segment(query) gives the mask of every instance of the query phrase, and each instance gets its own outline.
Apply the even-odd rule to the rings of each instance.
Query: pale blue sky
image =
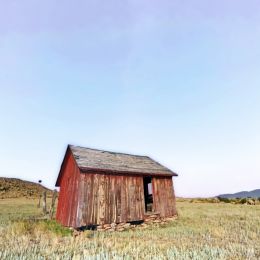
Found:
[[[217,1],[141,1],[55,1],[51,0],[39,1],[25,1],[0,0],[0,166],[0,176],[17,177],[34,181],[41,179],[46,186],[53,187],[68,143],[84,146],[115,151],[148,155],[180,174],[174,179],[177,196],[209,196],[223,193],[260,188],[260,1],[223,0]]]

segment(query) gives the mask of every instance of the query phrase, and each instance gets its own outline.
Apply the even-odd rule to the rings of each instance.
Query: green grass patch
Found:
[[[47,221],[42,221],[37,224],[42,226],[43,230],[54,233],[55,234],[61,236],[70,236],[72,234],[72,230],[66,227],[65,227],[58,223],[54,220],[45,220]]]

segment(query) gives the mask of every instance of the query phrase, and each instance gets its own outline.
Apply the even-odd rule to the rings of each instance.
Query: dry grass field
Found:
[[[179,218],[175,221],[162,226],[155,226],[144,229],[138,228],[122,232],[109,232],[103,233],[95,231],[86,231],[77,237],[73,237],[70,230],[62,227],[53,221],[35,220],[34,218],[41,215],[41,211],[36,206],[38,201],[34,199],[1,199],[0,204],[0,259],[260,259],[260,205],[247,205],[219,203],[192,203],[184,200],[177,203]]]

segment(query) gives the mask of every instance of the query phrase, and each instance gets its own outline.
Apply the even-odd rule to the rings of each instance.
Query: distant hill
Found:
[[[47,196],[51,196],[52,192],[53,191],[37,183],[22,180],[14,178],[10,178],[0,177],[0,199],[7,198],[32,197],[30,198],[37,197],[45,191],[47,192]]]
[[[250,198],[248,197],[255,198],[260,198],[260,189],[255,189],[257,190],[249,191],[244,191],[232,194],[223,194],[218,196],[218,197],[225,198]]]

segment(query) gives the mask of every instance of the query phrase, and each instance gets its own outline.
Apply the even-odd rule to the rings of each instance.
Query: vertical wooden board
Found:
[[[64,177],[62,180],[61,184],[62,188],[61,186],[62,191],[62,195],[59,199],[59,203],[61,204],[61,211],[59,220],[63,225],[67,224],[64,222],[64,216],[66,212],[65,210],[66,206],[66,200],[67,202],[66,198],[67,184],[67,179]]]
[[[66,190],[66,194],[64,204],[64,208],[63,221],[65,224],[65,226],[69,226],[70,212],[71,200],[69,199],[71,194],[71,176],[67,176],[69,177],[65,180],[67,181],[66,185],[67,189]]]
[[[160,196],[160,202],[161,200],[160,207],[160,211],[162,216],[165,216],[165,207],[167,207],[167,203],[169,202],[165,201],[165,180],[164,178],[160,178],[159,180],[158,178],[159,185],[158,185],[160,188],[159,192]]]
[[[71,212],[73,221],[72,221],[71,225],[74,227],[77,227],[77,223],[78,205],[78,201],[80,197],[79,194],[78,195],[80,188],[79,190],[80,179],[81,175],[77,166],[78,165],[75,165],[73,166],[74,170],[74,177],[73,194],[73,201],[72,208]]]
[[[159,213],[159,208],[160,200],[159,193],[157,189],[157,179],[154,179],[154,186],[155,194],[155,198],[154,202],[155,201],[154,205],[155,209],[155,211],[158,211]]]
[[[138,220],[139,216],[138,218],[138,194],[139,196],[138,191],[138,185],[137,187],[138,183],[137,184],[138,180],[138,177],[135,177],[131,180],[133,181],[132,186],[133,184],[133,189],[134,193],[132,198],[133,212],[133,220]]]
[[[132,206],[133,202],[132,204],[133,195],[134,191],[133,190],[132,178],[128,178],[128,194],[129,210],[129,214],[128,218],[130,222],[131,221],[133,216],[133,204]]]
[[[108,182],[107,180],[108,184],[107,189],[108,189],[107,200],[107,214],[106,221],[104,222],[109,223],[111,222],[111,216],[112,212],[111,210],[112,196],[111,192],[112,186],[112,181],[109,175],[108,177]]]
[[[108,191],[107,193],[108,189],[108,175],[104,175],[104,223],[105,223],[107,218],[108,204]]]
[[[125,190],[124,188],[125,200],[125,210],[124,212],[125,218],[124,222],[127,222],[128,220],[130,211],[129,210],[129,187],[128,180],[130,179],[126,177],[128,176],[124,176]]]
[[[112,218],[111,217],[112,212],[113,212],[111,208],[112,206],[111,207],[112,200],[112,196],[111,192],[112,188],[112,181],[111,176],[108,176],[108,194],[107,201],[108,199],[108,204],[107,208],[108,214],[106,222],[109,223],[111,223],[112,219],[111,221]]]
[[[78,198],[75,204],[77,205],[76,216],[76,227],[86,226],[83,216],[84,210],[84,203],[85,205],[83,198],[84,200],[84,192],[86,188],[85,185],[84,179],[84,175],[80,174],[78,177],[78,182],[77,186],[78,186],[77,192],[77,196]]]
[[[137,177],[136,180],[136,215],[137,219],[140,219],[140,214],[141,216],[140,209],[140,183],[139,179],[141,178]]]
[[[137,183],[137,189],[138,199],[137,197],[138,205],[138,218],[139,220],[143,219],[145,210],[144,207],[145,209],[144,200],[144,193],[143,178],[141,175],[139,178],[138,176]]]
[[[64,210],[65,211],[64,214],[63,218],[66,224],[64,225],[69,226],[70,214],[71,200],[69,198],[71,194],[71,188],[72,190],[71,183],[71,178],[73,177],[69,176],[68,175],[66,186],[67,184],[66,194],[66,198]]]
[[[64,215],[64,219],[66,224],[66,226],[70,226],[71,214],[72,196],[73,183],[74,177],[75,172],[74,171],[72,161],[73,160],[72,155],[70,155],[70,159],[68,165],[68,173],[67,184],[67,188],[68,192],[66,192],[66,196],[67,204],[66,210]]]
[[[113,176],[113,214],[112,223],[115,223],[117,218],[117,202],[116,204],[117,197],[116,190],[117,176]]]
[[[153,197],[153,211],[157,212],[155,211],[157,211],[158,197],[156,182],[156,180],[154,177],[152,180]]]
[[[152,187],[153,203],[153,210],[154,212],[158,211],[158,206],[157,206],[159,203],[158,199],[159,199],[158,193],[157,190],[157,180],[156,178],[152,178]]]
[[[168,205],[168,201],[166,199],[165,195],[166,191],[165,182],[165,178],[162,178],[158,179],[158,180],[160,184],[159,185],[160,189],[159,194],[161,194],[160,207],[160,211],[162,216],[166,216],[165,213],[166,215],[166,210]]]
[[[126,177],[124,176],[122,176],[121,193],[121,209],[120,222],[126,222],[127,220],[127,202],[126,185]]]
[[[94,174],[90,174],[89,177],[88,184],[89,190],[87,197],[88,198],[84,198],[89,201],[89,205],[86,213],[88,222],[89,222],[89,224],[93,222],[93,192],[94,178]]]
[[[160,189],[161,196],[160,211],[163,217],[164,216],[166,215],[167,207],[168,202],[166,196],[167,187],[165,186],[166,182],[165,183],[165,178],[164,178],[160,179],[161,186]]]
[[[119,223],[120,222],[121,214],[121,190],[122,180],[122,176],[118,176],[116,180],[116,223]]]
[[[165,186],[164,195],[165,202],[164,205],[164,212],[165,216],[169,216],[170,213],[169,212],[171,211],[171,207],[169,207],[171,200],[170,201],[168,196],[169,190],[168,179],[165,178],[164,181],[164,188]]]
[[[66,198],[67,183],[67,179],[64,177],[62,180],[62,190],[63,190],[61,198],[59,200],[60,205],[61,203],[61,208],[60,221],[64,226],[65,224],[64,219],[63,215],[64,217],[65,212],[66,202],[65,204]]]
[[[165,181],[165,187],[166,185],[165,192],[166,194],[165,195],[167,203],[166,205],[165,212],[165,216],[170,216],[172,213],[172,206],[173,208],[172,201],[172,196],[170,196],[171,191],[171,187],[170,186],[171,181],[172,180],[168,179],[163,180]]]
[[[111,223],[112,216],[111,218],[111,216],[113,212],[111,208],[112,206],[111,204],[113,203],[112,198],[113,198],[111,193],[113,186],[112,180],[111,176],[109,176],[108,181],[108,186],[109,192],[108,196],[107,200],[108,198],[108,203],[107,207],[108,215],[106,221],[106,223]]]
[[[115,181],[113,176],[110,176],[111,183],[110,188],[111,188],[110,193],[110,206],[109,204],[110,208],[110,222],[112,223],[114,219],[114,213],[115,197],[115,191],[114,193],[115,185]]]
[[[140,184],[139,182],[140,196],[140,215],[141,219],[144,219],[145,209],[145,205],[144,192],[143,177],[140,177],[139,180]]]
[[[76,177],[75,170],[73,166],[71,166],[71,171],[72,175],[70,179],[69,190],[69,200],[68,215],[67,226],[74,226],[75,216],[74,218],[73,211],[75,195]]]
[[[137,219],[140,219],[141,212],[140,209],[140,178],[138,178],[140,177],[136,178],[136,215]]]
[[[89,208],[89,201],[87,199],[88,194],[89,190],[88,189],[88,179],[86,178],[86,174],[81,173],[82,177],[82,181],[84,182],[84,190],[80,192],[82,192],[82,222],[86,224],[85,225],[89,224],[87,222],[87,214],[88,212],[87,208]]]
[[[114,176],[110,176],[111,184],[110,189],[111,187],[110,201],[111,199],[110,210],[110,223],[114,222],[115,216],[115,205],[116,207],[115,202],[115,178]]]
[[[79,197],[81,205],[80,204],[81,212],[78,214],[82,216],[81,217],[80,221],[84,227],[85,226],[89,224],[88,223],[86,216],[88,211],[89,205],[89,201],[87,200],[88,192],[89,192],[88,188],[89,176],[88,176],[84,174],[79,174],[81,175],[81,179],[80,180],[82,183],[80,187],[80,191]]]
[[[169,207],[170,204],[171,206],[172,198],[170,197],[169,186],[170,188],[168,179],[166,179],[164,180],[165,186],[165,198],[167,207],[165,207],[165,215],[167,216],[171,215],[172,210],[172,206]]]
[[[68,185],[67,186],[68,182],[68,178],[67,176],[63,176],[62,182],[61,184],[64,190],[63,196],[60,198],[62,199],[58,201],[61,202],[62,206],[61,219],[60,219],[62,224],[65,225],[67,224],[65,220],[66,218],[67,220],[67,213],[68,201],[67,197]]]
[[[135,188],[136,196],[135,195],[136,203],[135,212],[136,216],[136,220],[140,220],[141,215],[140,210],[140,177],[136,177],[135,182],[135,186],[136,184]]]
[[[105,178],[103,174],[100,174],[99,177],[98,194],[98,203],[97,214],[97,218],[98,224],[104,224],[105,218]]]
[[[132,204],[131,207],[132,212],[130,213],[132,213],[131,216],[131,220],[135,220],[137,219],[136,208],[136,196],[137,198],[136,190],[137,186],[136,188],[136,177],[133,177],[132,180],[132,189],[131,204]]]
[[[171,188],[170,190],[169,188],[170,194],[169,196],[172,197],[172,203],[171,201],[172,205],[172,210],[171,214],[174,215],[178,214],[177,213],[176,206],[176,200],[174,186],[172,178],[171,177],[170,184],[169,184]]]
[[[113,223],[116,222],[117,218],[117,176],[113,176],[113,196],[114,194],[113,199],[113,217],[112,221]]]
[[[165,205],[167,202],[165,202],[165,196],[164,198],[165,191],[164,182],[164,178],[158,178],[157,181],[158,190],[159,198],[160,202],[158,206],[160,214],[162,215],[160,216],[164,216],[165,215],[164,211]]]
[[[110,221],[107,223],[112,223],[114,218],[114,180],[113,176],[110,176],[109,179],[109,187],[110,191],[109,196],[109,217],[108,221]]]
[[[89,176],[88,176],[85,174],[81,174],[81,181],[84,182],[84,183],[81,188],[81,200],[82,206],[81,204],[82,216],[82,221],[81,219],[82,224],[86,225],[90,224],[88,222],[87,214],[89,210],[87,209],[90,207],[88,198],[89,186],[88,184]]]
[[[96,189],[95,196],[96,194],[95,199],[95,223],[100,224],[102,224],[99,221],[99,213],[100,209],[99,204],[99,194],[100,178],[100,174],[96,174],[97,184],[95,185]]]
[[[131,184],[129,179],[126,175],[125,182],[126,180],[126,191],[125,189],[126,195],[126,222],[129,221],[130,221],[130,184]]]
[[[90,190],[89,199],[91,202],[90,212],[89,215],[90,223],[94,223],[94,205],[95,207],[94,203],[95,203],[94,197],[95,193],[94,195],[95,191],[94,182],[95,176],[93,173],[91,176]]]
[[[154,211],[160,213],[161,215],[161,206],[160,208],[161,200],[161,195],[160,180],[159,182],[158,178],[152,178],[152,184],[154,193],[153,194],[153,201]]]
[[[109,187],[108,202],[109,200],[108,209],[109,214],[108,217],[108,222],[106,223],[111,223],[112,221],[113,215],[112,217],[113,213],[113,205],[112,207],[113,199],[113,194],[112,196],[111,192],[113,188],[113,178],[112,180],[111,176],[109,176]]]
[[[93,218],[93,223],[97,223],[97,207],[98,191],[98,178],[97,174],[94,174],[93,185],[93,210],[92,214]]]
[[[135,188],[133,184],[133,178],[129,178],[128,180],[129,186],[129,191],[128,195],[129,199],[128,202],[129,200],[129,215],[128,217],[129,221],[132,221],[134,217],[134,206],[133,197],[135,192]]]
[[[125,190],[126,198],[126,222],[129,221],[130,221],[130,195],[129,197],[130,191],[130,181],[129,177],[126,176],[125,179],[126,186]]]
[[[140,211],[139,207],[140,203],[140,196],[139,181],[139,177],[136,177],[135,182],[135,186],[136,184],[135,188],[136,196],[135,195],[136,203],[135,212],[136,216],[136,220],[139,220],[140,218]]]
[[[175,215],[175,200],[174,196],[175,197],[173,188],[173,184],[172,179],[169,179],[168,182],[168,199],[170,203],[171,207],[168,208],[170,209],[168,213],[170,215]]]
[[[84,203],[86,204],[85,213],[85,222],[88,224],[92,224],[93,222],[93,191],[94,179],[94,175],[92,174],[85,174],[85,178],[87,185],[87,194],[85,198],[84,196]]]
[[[108,175],[104,175],[104,198],[105,202],[104,217],[104,223],[108,223],[107,220],[108,222],[109,212],[109,204],[108,206],[109,196],[108,198],[109,194],[108,191],[109,181],[109,177]]]
[[[78,227],[83,226],[82,215],[82,211],[83,203],[82,199],[83,195],[82,193],[84,190],[84,182],[82,177],[81,175],[79,176],[78,185],[77,183],[78,188],[77,192],[78,196],[76,203],[75,201],[76,209],[75,226],[76,227]]]

